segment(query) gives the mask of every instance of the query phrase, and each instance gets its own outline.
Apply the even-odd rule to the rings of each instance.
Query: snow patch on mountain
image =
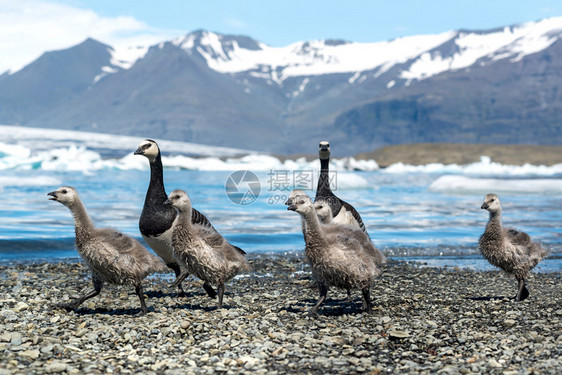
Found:
[[[396,64],[403,63],[418,56],[423,52],[436,47],[453,37],[454,33],[450,32],[434,35],[425,35],[401,38],[391,41],[372,43],[352,43],[336,44],[321,40],[295,43],[284,47],[272,47],[260,43],[258,49],[249,49],[243,48],[234,40],[230,41],[229,49],[225,49],[221,41],[225,37],[213,33],[205,32],[203,37],[196,43],[194,38],[184,38],[178,45],[191,53],[194,49],[202,55],[211,69],[224,73],[231,73],[250,72],[264,74],[264,67],[267,67],[269,77],[274,81],[281,82],[290,77],[309,76],[337,73],[351,73],[379,68],[387,70]]]
[[[517,61],[528,55],[539,52],[547,48],[559,38],[562,31],[562,17],[558,17],[535,22],[530,22],[514,27],[506,27],[500,30],[486,33],[466,32],[459,32],[454,42],[458,52],[448,56],[443,54],[439,51],[427,51],[422,54],[413,62],[409,68],[401,73],[400,78],[409,80],[416,79],[421,80],[446,71],[466,68],[480,61],[482,65],[495,61],[508,58]]]
[[[115,66],[119,67],[123,69],[128,69],[136,63],[139,59],[144,58],[149,49],[149,46],[132,46],[134,47],[129,47],[113,48],[111,51],[112,58],[111,59],[111,64]]]
[[[360,74],[366,71],[375,71],[373,78],[377,78],[397,65],[406,64],[397,78],[410,82],[427,78],[446,71],[466,68],[476,63],[485,64],[507,58],[517,61],[527,55],[542,51],[558,39],[562,30],[562,16],[486,32],[452,31],[437,34],[410,36],[387,41],[371,43],[337,42],[322,40],[302,41],[283,47],[273,47],[254,41],[250,47],[241,45],[236,37],[222,35],[206,31],[200,31],[175,39],[172,43],[180,47],[190,54],[199,53],[206,61],[208,66],[215,71],[232,74],[246,72],[255,77],[264,78],[280,84],[288,78],[340,73],[349,73],[354,74],[348,79],[350,84],[362,83],[366,78]]]

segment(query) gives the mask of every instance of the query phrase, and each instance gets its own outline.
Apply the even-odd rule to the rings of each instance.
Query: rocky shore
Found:
[[[107,286],[100,295],[88,301],[74,313],[55,308],[54,304],[91,289],[88,271],[78,260],[56,263],[0,264],[0,374],[86,373],[201,374],[223,373],[280,374],[291,373],[333,374],[428,373],[562,374],[562,273],[534,274],[529,281],[531,296],[524,302],[516,303],[509,299],[516,293],[516,281],[498,271],[488,272],[426,268],[391,260],[373,287],[374,315],[362,314],[360,292],[355,290],[353,302],[348,302],[344,291],[330,289],[327,303],[319,309],[319,318],[309,318],[305,313],[315,302],[317,294],[301,253],[283,255],[250,255],[253,272],[229,282],[225,299],[225,309],[216,310],[216,301],[205,296],[199,280],[189,279],[185,283],[187,297],[179,299],[168,285],[172,280],[171,275],[156,274],[145,281],[145,289],[150,313],[138,317],[139,303],[132,287]]]

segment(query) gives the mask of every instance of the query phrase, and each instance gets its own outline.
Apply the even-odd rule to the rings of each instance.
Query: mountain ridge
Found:
[[[200,30],[158,44],[117,49],[90,38],[69,49],[48,52],[18,71],[0,76],[0,123],[103,132],[170,139],[280,153],[308,152],[319,139],[333,139],[344,156],[390,144],[410,142],[442,141],[452,134],[457,142],[476,142],[498,143],[499,135],[511,132],[504,142],[562,144],[557,118],[560,114],[556,89],[560,83],[558,59],[562,57],[559,40],[562,36],[562,17],[480,31],[457,30],[438,34],[404,37],[382,42],[360,43],[337,40],[300,41],[283,47],[272,47],[244,35],[226,35]],[[488,141],[485,137],[490,126],[498,129]],[[506,95],[517,105],[506,103]]]

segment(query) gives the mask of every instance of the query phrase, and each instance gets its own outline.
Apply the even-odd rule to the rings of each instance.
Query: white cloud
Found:
[[[248,29],[249,27],[249,25],[243,21],[236,18],[229,17],[224,19],[224,23],[229,26],[236,29],[242,29],[240,30]]]
[[[182,32],[175,30],[162,30],[153,28],[133,17],[126,16],[112,17],[103,17],[91,10],[66,5],[44,0],[0,0],[0,67],[0,74],[8,70],[18,70],[40,56],[45,51],[67,48],[81,42],[89,37],[111,45],[115,47],[121,47],[140,44],[144,45],[157,43],[163,40],[172,38]]]

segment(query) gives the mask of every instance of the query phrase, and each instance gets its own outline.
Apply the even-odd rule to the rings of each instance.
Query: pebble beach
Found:
[[[89,271],[77,258],[58,263],[24,263],[0,265],[0,374],[86,373],[91,374],[218,374],[334,374],[427,373],[562,374],[562,273],[533,273],[529,280],[530,297],[519,304],[510,299],[516,294],[516,280],[498,271],[481,271],[424,267],[418,264],[390,260],[372,288],[374,314],[362,314],[360,292],[355,290],[350,303],[344,291],[331,288],[317,318],[307,317],[307,311],[316,302],[317,292],[303,253],[249,255],[252,271],[227,283],[223,309],[217,310],[217,302],[205,295],[199,280],[188,278],[184,284],[187,297],[177,297],[177,291],[167,286],[173,281],[172,274],[156,274],[145,280],[144,287],[149,313],[139,317],[140,305],[132,287],[106,285],[100,295],[85,302],[77,311],[69,312],[55,307],[55,303],[71,299],[91,289]]]

